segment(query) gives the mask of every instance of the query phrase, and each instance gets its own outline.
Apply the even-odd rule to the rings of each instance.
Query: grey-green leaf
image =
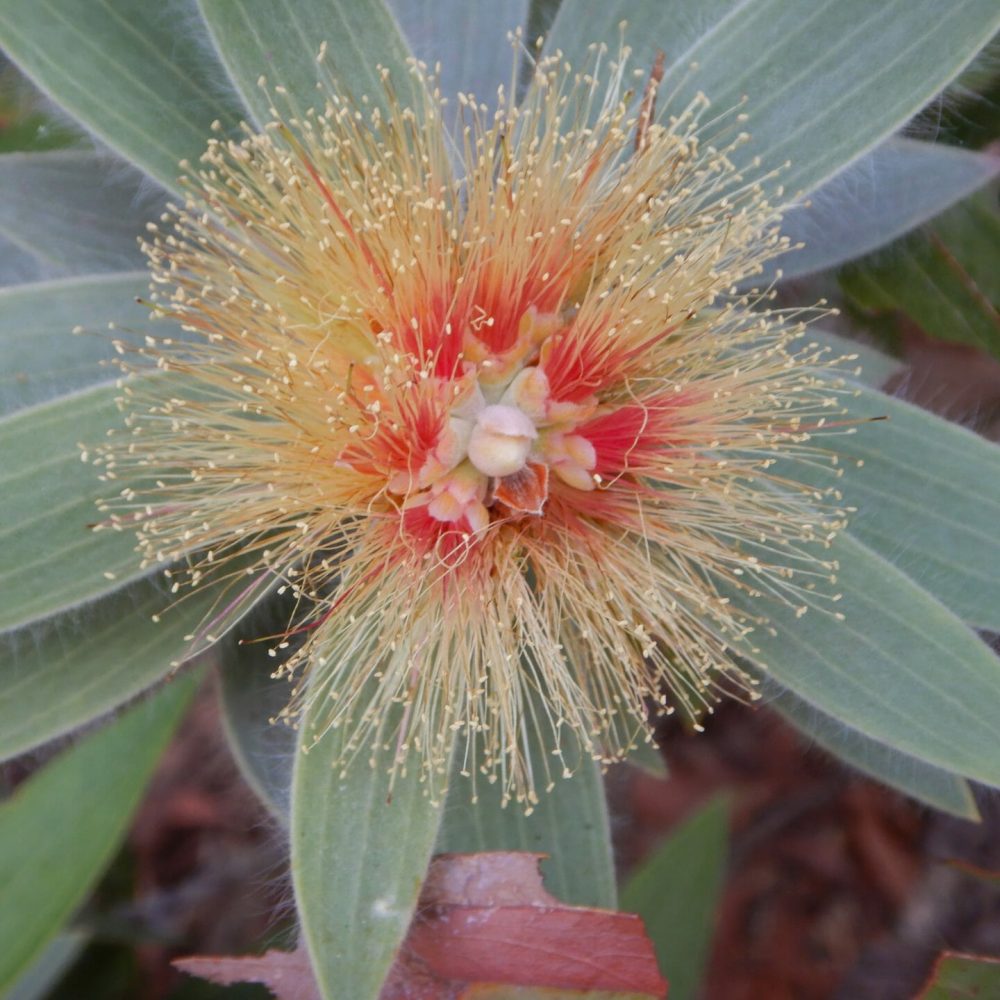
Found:
[[[301,928],[323,996],[329,1000],[375,1000],[410,921],[438,832],[443,803],[429,799],[415,763],[391,782],[388,770],[396,751],[393,744],[386,750],[381,741],[392,740],[394,718],[384,720],[385,729],[379,742],[361,749],[345,766],[342,761],[346,739],[343,728],[329,731],[315,745],[317,719],[327,709],[320,698],[301,721],[301,745],[295,759],[291,805],[292,873]]]
[[[213,40],[232,80],[259,123],[266,123],[274,117],[268,110],[275,101],[279,111],[285,110],[286,95],[275,95],[276,86],[287,90],[287,101],[294,113],[303,113],[311,107],[322,107],[326,97],[316,88],[332,75],[341,86],[358,98],[365,94],[379,104],[383,93],[378,66],[390,68],[394,88],[406,104],[412,81],[405,63],[410,53],[396,23],[383,0],[197,0]],[[270,95],[257,84],[261,75],[267,78]],[[322,62],[316,60],[323,42],[327,53]]]
[[[437,847],[438,852],[525,851],[548,854],[541,867],[547,889],[562,901],[576,905],[615,909],[617,894],[604,785],[599,766],[584,754],[568,779],[554,775],[551,790],[539,789],[539,801],[529,816],[522,805],[513,802],[501,807],[501,788],[477,775],[477,799],[474,803],[472,778],[454,774]],[[536,735],[532,739],[532,764],[535,775],[543,774],[548,753]],[[563,742],[569,761],[575,757],[565,735]],[[462,756],[460,747],[455,758]]]
[[[840,563],[835,591],[843,596],[835,604],[816,594],[802,617],[798,608],[772,597],[754,597],[724,584],[720,586],[736,607],[768,620],[733,647],[763,668],[777,682],[836,721],[846,722],[866,737],[929,764],[987,784],[1000,784],[1000,742],[995,738],[1000,711],[1000,659],[951,612],[897,568],[842,531],[824,555]]]
[[[640,914],[656,951],[661,970],[669,983],[670,1000],[694,1000],[698,996],[704,966],[709,950],[728,852],[729,807],[725,797],[719,795],[684,821],[646,861],[631,875],[622,892],[621,909]]]
[[[440,62],[440,85],[442,94],[454,103],[456,93],[474,94],[479,101],[488,105],[495,102],[498,87],[502,85],[509,96],[515,69],[514,53],[507,39],[509,33],[525,27],[528,14],[528,0],[492,0],[488,3],[471,3],[466,0],[388,0],[413,53],[432,68]]]
[[[779,713],[800,732],[837,758],[873,778],[935,808],[966,819],[978,820],[979,814],[968,782],[959,776],[928,764],[868,738],[850,726],[848,720],[835,720],[778,686],[772,685],[765,689],[768,706]]]
[[[114,487],[101,482],[94,465],[81,460],[81,443],[91,448],[105,441],[107,429],[122,423],[114,401],[117,389],[104,385],[21,411],[0,421],[0,453],[5,457],[0,476],[4,515],[0,536],[5,558],[0,566],[0,629],[9,629],[107,593],[141,574],[133,536],[129,531],[92,530],[91,526],[100,519],[95,500],[115,492]]]
[[[15,285],[21,283],[39,281],[50,276],[39,260],[19,247],[0,233],[0,287]]]
[[[110,156],[80,150],[61,150],[45,152],[0,154],[0,232],[27,253],[35,256],[51,275],[89,274],[140,268],[144,260],[137,241],[143,235],[146,222],[156,218],[165,206],[162,192],[154,189],[137,173],[111,161]]]
[[[698,0],[606,0],[598,4],[590,0],[562,0],[547,36],[545,47],[546,54],[559,49],[574,66],[583,62],[589,46],[595,43],[606,43],[611,55],[616,54],[622,39],[631,48],[631,64],[638,68],[651,68],[659,50],[664,50],[667,66],[672,66],[746,0]]]
[[[159,681],[191,648],[190,636],[214,608],[220,589],[209,587],[176,605],[166,586],[149,577],[97,601],[36,624],[0,634],[0,760],[11,758],[75,729],[108,712]]]
[[[927,221],[996,177],[1000,171],[1000,157],[933,143],[893,137],[812,192],[806,205],[789,208],[783,218],[782,231],[793,243],[805,245],[770,262],[769,272],[781,268],[785,279],[829,268],[874,250]]]
[[[108,145],[169,188],[176,190],[181,159],[196,161],[206,147],[215,119],[227,130],[236,126],[246,112],[223,82],[224,76],[202,34],[204,30],[189,0],[152,3],[147,0],[0,0],[0,44],[39,87]]]
[[[288,824],[293,764],[298,736],[292,727],[276,720],[292,697],[289,680],[271,677],[279,661],[270,656],[274,643],[267,638],[282,634],[288,625],[294,609],[288,607],[288,603],[271,597],[220,643],[219,651],[220,696],[227,739],[235,760],[247,782],[275,817],[284,825]]]
[[[887,417],[830,438],[827,445],[838,455],[842,477],[835,481],[830,470],[821,467],[799,468],[793,475],[817,484],[837,484],[847,504],[857,508],[848,521],[851,535],[890,561],[964,620],[979,628],[1000,629],[1000,446],[904,401],[859,387],[858,396],[849,403],[850,415],[857,419]]]
[[[597,7],[588,0],[564,0],[550,35],[550,46],[562,48],[571,61],[580,62],[588,42],[603,41],[617,52],[622,17],[628,20],[624,38],[635,49],[634,67],[649,70],[658,48],[669,54],[668,70],[661,86],[660,114],[677,113],[700,90],[710,98],[715,115],[739,108],[750,116],[745,128],[751,139],[738,150],[738,162],[758,176],[780,167],[786,198],[814,189],[899,128],[965,66],[1000,27],[1000,10],[994,0],[955,0],[942,18],[939,0],[829,0],[823,3],[790,4],[785,0],[718,0],[696,5],[679,0],[620,0]]]
[[[194,690],[196,677],[184,677],[109,725],[64,752],[22,785],[0,807],[0,924],[0,991],[5,991],[34,962],[87,895],[118,846],[149,777]]]
[[[149,323],[149,308],[135,302],[135,298],[147,292],[149,277],[145,271],[130,271],[121,273],[34,283],[0,290],[0,351],[5,359],[0,375],[0,414],[45,402],[59,395],[109,380],[115,373],[107,364],[115,354],[109,324],[124,332],[144,330]]]
[[[63,975],[77,959],[89,941],[89,934],[81,930],[69,930],[58,935],[52,939],[35,961],[21,974],[8,993],[5,994],[5,1000],[47,1000]]]

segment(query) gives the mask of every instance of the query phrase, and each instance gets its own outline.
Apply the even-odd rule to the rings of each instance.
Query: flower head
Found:
[[[405,707],[392,735],[401,762],[414,752],[431,772],[444,767],[456,731],[474,737],[475,767],[500,776],[509,790],[530,800],[540,776],[525,773],[523,750],[528,729],[538,727],[557,756],[567,727],[602,761],[621,756],[642,730],[649,703],[699,712],[723,690],[750,691],[752,683],[731,660],[728,646],[751,627],[719,592],[720,581],[770,591],[784,601],[832,574],[821,547],[838,520],[778,475],[776,459],[812,449],[808,437],[837,403],[837,391],[815,373],[816,356],[791,348],[802,327],[736,290],[785,247],[761,184],[746,182],[731,162],[738,116],[708,126],[703,97],[660,124],[652,122],[652,89],[633,112],[618,65],[605,85],[552,59],[540,62],[522,103],[501,102],[495,114],[462,97],[455,141],[447,107],[426,87],[416,107],[400,107],[387,80],[384,110],[331,89],[325,110],[276,122],[237,141],[213,140],[189,182],[190,198],[150,243],[156,308],[181,319],[191,339],[148,340],[140,351],[161,372],[125,389],[130,433],[104,455],[109,475],[127,480],[112,517],[135,523],[148,564],[190,560],[190,580],[247,573],[251,587],[271,580],[294,592],[299,610],[288,630],[305,641],[285,669],[308,676],[296,698],[322,699],[329,726],[347,726],[359,748],[395,705]]]

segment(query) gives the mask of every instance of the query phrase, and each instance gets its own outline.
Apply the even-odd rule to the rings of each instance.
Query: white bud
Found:
[[[477,470],[490,477],[503,477],[520,471],[525,465],[538,432],[530,418],[516,407],[498,404],[485,407],[478,414],[468,443],[468,457]]]

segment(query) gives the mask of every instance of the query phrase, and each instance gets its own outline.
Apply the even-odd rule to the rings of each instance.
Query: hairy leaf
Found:
[[[204,29],[194,14],[191,0],[151,3],[146,0],[92,0],[84,5],[74,0],[0,0],[0,44],[18,65],[46,93],[107,144],[168,188],[178,189],[179,161],[186,158],[194,163],[206,147],[214,120],[227,130],[236,127],[245,110],[224,83],[224,73],[200,35]]]
[[[107,364],[115,354],[109,324],[126,331],[143,330],[149,321],[149,308],[135,302],[135,297],[146,293],[148,284],[147,272],[135,271],[42,282],[0,290],[0,348],[5,360],[0,376],[0,415],[108,380],[115,372]]]
[[[287,105],[296,115],[323,103],[324,96],[316,87],[331,76],[358,99],[364,94],[381,104],[380,66],[390,69],[394,88],[406,104],[411,80],[405,61],[410,53],[384,0],[199,0],[199,5],[227,71],[259,124],[274,118],[269,109],[274,101],[280,111]],[[270,94],[258,85],[261,75],[267,78]],[[321,62],[317,58],[324,42],[326,55]],[[275,94],[279,85],[287,93]]]

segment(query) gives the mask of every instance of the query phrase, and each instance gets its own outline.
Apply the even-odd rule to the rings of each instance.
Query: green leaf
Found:
[[[551,792],[543,794],[530,817],[516,804],[501,808],[499,787],[479,780],[477,804],[472,804],[472,779],[453,773],[436,851],[470,852],[496,850],[521,850],[550,854],[543,866],[547,888],[561,899],[575,904],[614,908],[616,896],[614,870],[603,782],[597,764],[585,759],[571,779],[558,780]],[[290,610],[280,602],[270,601],[223,642],[220,675],[224,724],[232,752],[246,780],[279,821],[287,825],[296,733],[288,726],[271,722],[290,701],[289,682],[270,677],[279,661],[268,654],[273,644],[251,640],[278,634],[288,623]],[[537,746],[538,757],[533,764],[537,772],[544,765]]]
[[[929,764],[987,784],[1000,784],[1000,745],[995,736],[1000,713],[1000,659],[954,615],[897,568],[842,531],[823,555],[839,563],[836,587],[822,585],[843,595],[838,602],[825,601],[819,592],[811,598],[808,614],[773,597],[756,597],[722,582],[719,589],[739,610],[768,619],[745,639],[733,641],[735,651],[757,663],[771,678],[826,715],[846,723],[866,737]]]
[[[479,101],[488,105],[495,100],[498,86],[502,85],[509,97],[515,64],[514,54],[507,40],[508,33],[527,25],[528,0],[493,0],[489,3],[470,3],[466,0],[388,0],[414,55],[432,68],[440,62],[440,86],[443,95],[452,100],[457,93],[474,94]]]
[[[270,597],[222,641],[218,649],[219,659],[220,697],[226,735],[235,760],[247,782],[273,815],[284,825],[288,825],[293,764],[296,752],[297,734],[291,726],[273,721],[292,698],[289,680],[271,677],[274,670],[283,661],[270,655],[275,644],[266,638],[282,634],[291,619],[294,609],[288,602]]]
[[[615,908],[615,878],[604,789],[599,766],[585,758],[570,779],[557,779],[552,791],[543,794],[529,817],[519,805],[500,806],[500,788],[481,779],[477,782],[478,803],[472,804],[473,780],[458,773],[461,764],[456,761],[436,850],[460,852],[519,850],[550,854],[543,866],[547,888],[562,900],[575,904]],[[231,749],[248,783],[280,821],[287,824],[289,790],[295,753],[296,734],[289,726],[270,723],[291,700],[288,681],[270,677],[281,660],[269,656],[272,643],[251,641],[260,637],[277,635],[289,622],[290,608],[272,599],[223,642],[220,670],[223,716]],[[542,749],[535,743],[534,770],[540,774],[545,762]]]
[[[477,774],[476,780],[477,801],[473,801],[473,782],[469,776],[453,775],[437,848],[438,852],[525,851],[550,855],[541,865],[547,890],[568,904],[616,909],[617,893],[605,792],[599,766],[584,754],[575,766],[572,778],[554,776],[552,789],[539,788],[539,801],[530,815],[525,815],[524,807],[514,802],[502,807],[500,783],[490,784]],[[543,774],[551,755],[535,736],[532,740],[531,764],[536,775]],[[567,760],[574,760],[574,749],[563,736]],[[462,746],[456,753],[456,770],[460,770]]]
[[[37,94],[9,62],[0,55],[0,153],[23,151],[41,151],[69,146],[79,141],[79,134],[53,120],[43,109],[43,103]]]
[[[1000,630],[1000,530],[1000,447],[967,430],[905,402],[868,389],[861,389],[848,406],[852,419],[889,418],[859,425],[854,431],[819,441],[837,454],[842,477],[836,481],[830,467],[800,467],[789,474],[819,485],[838,485],[847,504],[858,509],[849,517],[849,533],[892,563],[966,621],[978,627]]]
[[[1000,996],[1000,959],[987,956],[967,955],[945,952],[938,958],[929,980],[916,1000],[988,1000],[992,997]]]
[[[297,114],[324,102],[316,87],[331,75],[357,98],[366,95],[379,104],[383,93],[378,66],[390,68],[394,88],[406,105],[412,82],[406,61],[410,53],[384,0],[198,0],[202,14],[231,79],[259,123],[268,122],[274,117],[269,110],[274,99],[257,84],[260,76],[265,75],[272,96],[277,85],[286,88],[290,106]],[[328,47],[322,64],[316,58],[324,41]],[[278,98],[277,108],[284,110],[284,98]]]
[[[929,220],[1000,174],[1000,158],[944,145],[893,137],[811,193],[808,204],[786,210],[781,230],[794,244],[801,243],[805,246],[770,261],[769,272],[780,268],[786,278],[822,270],[866,254]]]
[[[841,287],[855,304],[877,314],[887,311],[897,312],[937,339],[976,346],[1000,358],[1000,269],[996,265],[1000,234],[1000,216],[994,191],[980,198],[970,199],[939,218],[926,232],[919,233],[884,252],[842,270],[840,277]]]
[[[590,42],[603,41],[617,52],[621,19],[629,21],[624,36],[636,54],[630,65],[649,71],[659,48],[670,56],[661,91],[660,114],[677,113],[701,90],[710,98],[715,115],[737,107],[745,95],[750,140],[738,150],[737,162],[745,167],[760,157],[754,176],[782,167],[780,181],[788,198],[813,189],[899,128],[965,66],[1000,27],[1000,10],[994,0],[955,0],[942,18],[939,0],[828,0],[824,3],[791,5],[785,0],[718,0],[696,5],[683,0],[616,0],[598,6],[588,0],[564,0],[550,34],[549,49],[561,48],[572,62],[579,64]]]
[[[661,970],[668,982],[670,1000],[694,1000],[697,996],[710,945],[728,852],[729,807],[725,796],[713,799],[674,830],[656,852],[631,875],[622,892],[621,909],[639,914],[655,947]]]
[[[93,603],[21,629],[0,633],[0,688],[5,693],[0,705],[0,760],[11,758],[68,732],[104,714],[137,695],[168,674],[176,662],[194,655],[201,648],[192,644],[191,636],[215,609],[222,593],[222,586],[206,587],[176,605],[166,586],[149,577]]]
[[[41,89],[107,144],[169,188],[178,190],[179,160],[195,161],[206,148],[215,119],[227,130],[236,127],[245,112],[222,82],[223,74],[200,36],[201,29],[187,2],[151,3],[147,0],[96,0],[83,4],[73,0],[0,0],[0,46]]]
[[[0,805],[0,882],[4,887],[0,902],[0,990],[4,990],[31,966],[89,892],[119,845],[149,777],[195,688],[197,676],[182,678],[105,728],[66,751],[17,788],[11,797]]]
[[[935,131],[948,137],[949,142],[969,148],[983,148],[992,143],[1000,133],[1000,73],[998,67],[1000,52],[1000,36],[995,36],[991,41],[959,76],[954,79],[940,99],[927,109],[924,116]]]
[[[997,247],[1000,242],[1000,205],[997,200],[1000,195],[996,184],[988,188],[935,219],[930,231],[932,238],[939,241],[984,298],[996,305],[1000,302],[1000,270],[995,265]]]
[[[443,804],[431,799],[415,765],[391,780],[388,772],[396,751],[391,737],[398,719],[393,713],[384,720],[384,729],[375,743],[362,747],[344,767],[339,763],[345,748],[344,727],[326,732],[315,744],[319,719],[327,709],[319,697],[301,721],[300,748],[295,757],[291,804],[291,867],[301,928],[323,996],[332,999],[375,1000],[410,922],[438,831]]]
[[[5,996],[5,1000],[47,1000],[63,975],[73,964],[80,955],[88,941],[89,935],[81,930],[72,930],[57,935],[45,948],[41,954],[35,961],[17,980]]]
[[[0,290],[0,352],[5,360],[0,376],[0,414],[45,402],[59,395],[109,380],[115,372],[106,364],[115,354],[107,324],[112,323],[121,331],[143,330],[149,323],[149,308],[135,303],[136,296],[147,294],[149,278],[144,270],[121,273],[43,282]]]
[[[134,537],[129,531],[93,531],[90,526],[100,518],[95,501],[114,492],[116,488],[100,481],[97,468],[81,459],[80,441],[91,447],[104,441],[108,429],[122,422],[114,402],[118,391],[112,386],[104,385],[21,411],[0,421],[0,452],[5,457],[0,477],[4,516],[0,534],[5,559],[0,567],[0,629],[12,628],[104,594],[141,575]]]
[[[958,776],[896,751],[863,735],[843,720],[834,720],[776,685],[771,685],[772,690],[765,688],[768,706],[782,715],[789,723],[832,755],[869,776],[939,810],[967,819],[979,820],[979,813],[968,782]]]
[[[63,150],[47,152],[0,154],[0,232],[21,249],[37,258],[53,274],[84,274],[140,268],[144,261],[138,242],[147,221],[156,218],[164,208],[162,193],[152,190],[139,174],[109,164],[109,157],[86,151]]]

